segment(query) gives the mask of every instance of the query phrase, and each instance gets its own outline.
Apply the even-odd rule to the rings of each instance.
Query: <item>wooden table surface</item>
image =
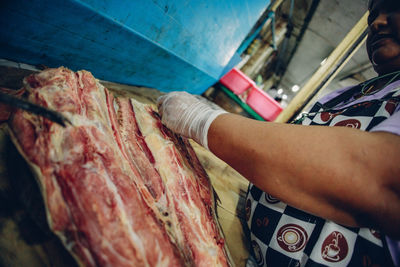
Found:
[[[48,230],[45,218],[43,204],[36,184],[25,163],[11,143],[7,133],[6,125],[1,125],[0,130],[0,266],[74,266],[75,264],[72,258],[63,247],[58,239]],[[241,175],[211,153],[194,142],[191,142],[202,164],[209,176],[215,191],[218,196],[217,205],[217,212],[220,224],[224,233],[226,241],[232,257],[237,266],[244,266],[249,254],[249,246],[247,229],[245,225],[244,200],[247,189],[248,183]],[[154,104],[156,100],[162,93],[153,89],[123,85],[102,81],[103,85],[118,95],[125,95],[146,103]],[[0,87],[19,88],[21,83],[17,82],[27,75],[27,71],[20,71],[15,69],[0,67]]]

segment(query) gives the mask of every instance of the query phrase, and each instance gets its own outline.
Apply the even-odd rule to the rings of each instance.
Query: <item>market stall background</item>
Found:
[[[125,92],[145,102],[154,102],[160,92],[179,89],[201,94],[229,111],[251,116],[214,84],[222,75],[235,65],[256,82],[259,87],[274,97],[288,103],[296,93],[293,89],[294,85],[302,86],[329,55],[366,11],[367,0],[348,1],[344,0],[325,1],[311,0],[245,1],[219,1],[217,6],[209,1],[148,1],[119,1],[116,6],[109,1],[6,1],[0,2],[0,75],[0,86],[16,89],[21,87],[22,78],[38,68],[66,66],[75,70],[88,69],[101,79],[103,84],[116,92]],[[70,266],[69,256],[58,242],[32,214],[35,210],[28,204],[41,202],[27,183],[32,177],[10,144],[4,126],[0,133],[0,265],[11,266]],[[195,149],[210,178],[219,197],[218,214],[229,247],[236,263],[242,267],[249,256],[249,246],[247,242],[243,201],[247,187],[247,181],[231,168],[207,151],[195,145]],[[369,78],[373,73],[365,53],[365,48],[361,48],[346,65],[344,69],[330,85],[328,90]],[[167,27],[150,26],[152,19],[167,23]],[[142,32],[131,30],[136,24],[143,26]],[[128,16],[130,8],[139,13],[135,17]],[[125,15],[117,19],[112,17],[120,10]],[[132,37],[129,42],[124,42],[119,38]],[[212,30],[228,35],[225,39]],[[103,23],[104,28],[94,27],[98,23]],[[66,19],[69,15],[78,16],[71,20]],[[274,21],[268,14],[274,11]],[[194,28],[198,35],[197,40],[193,33]],[[185,5],[176,7],[176,2]],[[146,37],[145,32],[154,34]],[[143,9],[151,7],[151,12]],[[246,37],[252,37],[249,43]],[[213,11],[218,14],[213,18]],[[86,23],[93,24],[89,28]]]

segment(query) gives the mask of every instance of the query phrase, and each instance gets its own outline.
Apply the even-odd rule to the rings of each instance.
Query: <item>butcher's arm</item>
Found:
[[[224,114],[217,117],[212,123],[208,132],[208,145],[211,151],[264,191],[295,207],[311,213],[346,225],[376,227],[395,237],[400,237],[400,136],[383,132],[370,133],[346,127],[331,127],[307,126],[261,122],[230,114]]]

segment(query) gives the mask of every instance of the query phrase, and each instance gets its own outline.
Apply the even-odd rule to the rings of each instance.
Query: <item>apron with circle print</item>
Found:
[[[246,199],[246,219],[250,232],[254,258],[259,266],[391,266],[392,262],[383,236],[376,230],[365,228],[355,228],[343,226],[310,214],[287,205],[251,184],[250,184]],[[339,103],[344,103],[353,97],[360,88],[354,87],[323,105],[317,103],[310,111],[309,116],[296,122],[306,125],[341,126],[357,128],[361,130],[368,131],[393,114],[400,101],[400,88],[391,91],[384,98],[362,102],[341,109],[337,108]],[[326,110],[327,106],[333,107]]]

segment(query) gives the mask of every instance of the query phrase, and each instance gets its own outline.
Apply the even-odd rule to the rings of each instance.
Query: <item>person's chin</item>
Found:
[[[380,75],[382,75],[398,71],[400,71],[400,62],[398,61],[394,64],[379,64],[373,65],[375,71]]]
[[[400,53],[374,53],[372,56],[372,61],[371,59],[374,68],[377,73],[381,75],[384,74],[389,73],[400,70]]]

